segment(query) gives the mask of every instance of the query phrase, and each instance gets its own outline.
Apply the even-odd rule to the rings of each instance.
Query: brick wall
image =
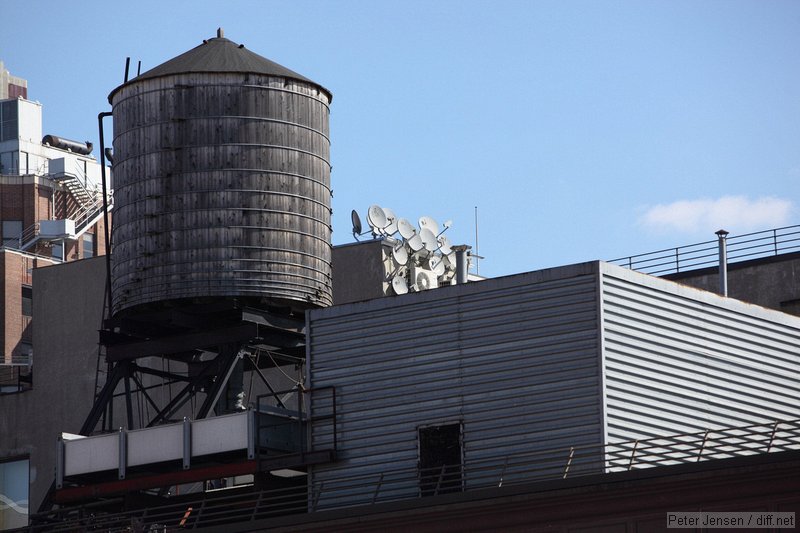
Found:
[[[0,323],[3,348],[3,360],[9,364],[13,355],[22,355],[26,349],[19,344],[23,342],[31,343],[33,338],[32,317],[22,315],[22,286],[32,286],[32,272],[34,268],[51,265],[53,263],[45,259],[32,257],[12,251],[1,251],[0,256],[0,279],[2,283],[4,297],[0,312]]]

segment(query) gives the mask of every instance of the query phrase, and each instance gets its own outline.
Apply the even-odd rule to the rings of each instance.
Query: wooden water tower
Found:
[[[305,351],[305,309],[331,305],[331,238],[329,108],[331,93],[318,84],[225,38],[220,29],[216,37],[118,86],[109,96],[114,122],[113,182],[116,201],[113,224],[110,282],[111,316],[100,335],[108,365],[93,407],[80,433],[84,435],[123,428],[129,430],[242,409],[241,373],[249,371],[262,380],[280,408],[288,400],[277,395],[263,373],[270,368],[293,365],[298,372],[294,385],[300,392]]]

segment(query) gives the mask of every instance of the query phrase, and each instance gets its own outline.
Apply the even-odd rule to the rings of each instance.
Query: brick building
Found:
[[[100,163],[91,155],[92,144],[72,141],[52,135],[42,136],[42,104],[27,99],[27,80],[10,75],[0,61],[0,235],[2,242],[0,249],[0,278],[3,300],[0,310],[0,387],[3,392],[13,392],[23,386],[32,364],[32,269],[40,267],[104,254]]]

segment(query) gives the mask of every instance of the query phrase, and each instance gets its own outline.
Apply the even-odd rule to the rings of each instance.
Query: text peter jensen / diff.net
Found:
[[[741,528],[773,528],[777,527],[788,528],[795,528],[795,512],[669,512],[666,517],[667,527],[679,529],[684,528],[696,528],[701,527],[709,529],[718,528],[726,528],[730,529]]]

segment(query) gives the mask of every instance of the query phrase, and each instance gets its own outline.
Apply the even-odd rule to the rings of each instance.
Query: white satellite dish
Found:
[[[451,251],[451,252],[442,256],[442,261],[446,269],[455,271],[456,267],[456,253]]]
[[[421,237],[417,234],[412,234],[411,238],[407,239],[407,243],[413,252],[418,252],[425,248],[424,242]]]
[[[431,252],[435,251],[439,248],[439,244],[433,231],[426,227],[420,231],[419,235],[424,245],[425,249]]]
[[[412,238],[416,234],[416,230],[410,222],[404,218],[400,218],[397,222],[398,231],[403,238],[407,240]]]
[[[428,262],[430,270],[434,272],[437,277],[444,275],[446,271],[446,268],[441,257],[434,255],[430,257]]]
[[[387,225],[384,229],[385,233],[390,236],[394,234],[398,231],[398,221],[396,216],[393,210],[389,208],[383,208],[384,213],[387,220]]]
[[[395,294],[399,295],[408,293],[409,289],[407,284],[403,276],[397,273],[392,280],[392,287],[395,293]]]
[[[399,242],[398,244],[393,247],[392,252],[393,257],[396,263],[403,265],[407,264],[409,257],[408,251],[405,246],[403,242]]]
[[[436,235],[438,231],[438,223],[431,217],[427,216],[423,216],[419,218],[419,225],[421,229],[428,229]]]
[[[449,229],[452,225],[452,220],[448,220],[443,224],[443,228],[439,233],[438,231],[437,237],[441,235]]]
[[[373,230],[373,234],[375,235],[384,234],[384,229],[388,223],[384,210],[379,205],[373,205],[369,207],[367,217],[369,223]]]
[[[452,244],[448,237],[444,235],[440,235],[437,240],[438,240],[440,252],[444,255],[449,255],[452,251]]]

